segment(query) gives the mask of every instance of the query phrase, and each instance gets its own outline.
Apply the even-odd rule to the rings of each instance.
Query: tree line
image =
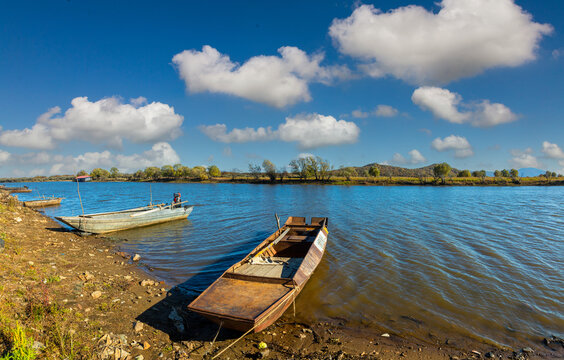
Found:
[[[221,176],[221,172],[215,164],[208,167],[200,166],[196,166],[192,168],[179,164],[162,166],[161,168],[152,166],[148,167],[143,170],[138,170],[132,174],[122,174],[116,167],[112,167],[109,171],[101,168],[95,168],[89,174],[84,170],[78,171],[77,176],[89,175],[94,180],[120,179],[141,180],[174,179],[189,179],[206,180],[210,178],[216,178]]]
[[[374,164],[359,168],[351,167],[343,167],[336,169],[329,161],[318,156],[308,156],[292,160],[288,165],[279,167],[266,158],[261,164],[255,163],[249,163],[247,172],[236,169],[222,172],[215,164],[207,167],[201,166],[189,167],[181,164],[169,165],[158,167],[151,166],[142,170],[138,170],[132,174],[122,174],[115,166],[108,170],[100,168],[95,168],[89,174],[84,170],[78,171],[77,176],[90,175],[93,180],[121,179],[137,181],[150,180],[186,180],[201,181],[223,177],[231,178],[232,181],[238,178],[251,178],[257,181],[265,178],[272,182],[278,181],[282,182],[286,179],[296,179],[304,181],[311,180],[322,182],[328,182],[336,176],[350,181],[354,178],[380,178],[381,170],[378,165]],[[444,162],[432,166],[432,175],[426,171],[415,176],[421,179],[431,176],[436,180],[445,183],[447,177],[470,178],[478,178],[485,182],[486,170],[455,170],[448,163]],[[494,178],[510,178],[515,180],[519,178],[519,171],[515,169],[494,170]],[[553,172],[548,171],[542,176],[549,179],[563,176]],[[390,180],[393,175],[389,174]],[[383,166],[387,169],[391,167]]]

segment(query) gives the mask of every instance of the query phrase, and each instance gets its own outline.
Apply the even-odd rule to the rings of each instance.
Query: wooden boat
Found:
[[[54,217],[58,220],[80,231],[90,233],[105,233],[133,228],[187,218],[193,209],[193,206],[182,206],[185,202],[174,204],[164,204],[152,205],[119,211],[66,217]]]
[[[33,191],[26,186],[22,186],[24,187],[5,187],[2,189],[8,191],[11,193],[25,193]]]
[[[24,201],[23,203],[25,207],[42,207],[58,205],[60,204],[63,198],[61,197],[49,197],[51,198],[33,199],[35,200]]]
[[[190,304],[188,309],[202,315],[224,327],[244,332],[259,332],[275,322],[293,302],[312,274],[321,260],[325,250],[328,233],[326,226],[329,220],[324,217],[314,217],[308,225],[303,217],[289,217],[284,226],[267,238],[242,260],[232,266]]]

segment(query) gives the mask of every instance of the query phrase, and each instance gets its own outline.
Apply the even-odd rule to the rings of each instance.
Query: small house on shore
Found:
[[[76,182],[84,182],[91,181],[91,176],[87,175],[83,175],[81,176],[77,176],[75,179]]]

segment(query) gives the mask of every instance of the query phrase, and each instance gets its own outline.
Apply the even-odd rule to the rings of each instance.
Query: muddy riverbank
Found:
[[[233,343],[241,334],[223,329],[218,332],[218,326],[186,310],[186,305],[197,295],[176,287],[172,288],[150,276],[150,264],[145,264],[143,258],[133,262],[133,254],[124,253],[107,238],[100,236],[80,236],[61,227],[58,223],[36,211],[24,207],[15,198],[0,190],[0,312],[0,357],[27,351],[39,359],[192,359],[211,358]],[[425,339],[405,338],[370,325],[362,328],[348,326],[346,319],[336,319],[332,322],[296,323],[291,309],[274,325],[260,333],[248,335],[220,355],[220,359],[262,358],[277,359],[400,359],[543,358],[563,358],[563,342],[556,341],[522,349],[504,349],[470,339],[450,339],[447,334],[429,333]]]

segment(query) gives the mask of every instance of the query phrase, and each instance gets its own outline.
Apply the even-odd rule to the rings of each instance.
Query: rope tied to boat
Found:
[[[228,349],[243,338],[261,324],[275,311],[287,302],[288,299],[292,299],[294,306],[294,317],[295,315],[295,300],[299,292],[300,286],[293,279],[292,282],[294,286],[292,290],[293,293],[286,299],[282,301],[263,316],[261,320],[257,321],[257,323],[250,329],[218,353],[212,357],[212,360],[218,357]]]
[[[296,308],[295,303],[297,295],[300,291],[300,287],[294,279],[292,279],[292,282],[294,286],[293,295],[293,302],[292,300],[293,308],[293,313],[295,319],[296,313]]]
[[[253,265],[289,265],[289,262],[285,260],[279,259],[274,259],[271,257],[267,257],[260,256],[256,257],[253,257],[248,260],[249,263]]]

